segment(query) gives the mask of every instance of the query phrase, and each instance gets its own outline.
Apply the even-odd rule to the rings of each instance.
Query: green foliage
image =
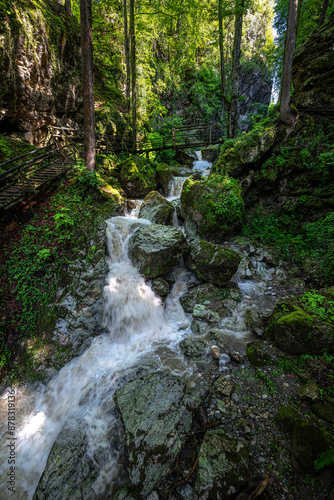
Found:
[[[320,294],[313,290],[309,291],[310,292],[305,292],[301,298],[300,297],[300,301],[303,306],[307,311],[317,315],[322,319],[329,322],[334,322],[334,301],[328,300],[325,296]]]
[[[321,456],[314,462],[315,470],[319,470],[327,466],[333,465],[334,463],[334,446],[327,451],[321,454]]]

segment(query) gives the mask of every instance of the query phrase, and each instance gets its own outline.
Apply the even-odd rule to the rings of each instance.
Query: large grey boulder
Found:
[[[198,495],[198,500],[211,500],[226,499],[240,487],[246,479],[248,474],[248,465],[249,457],[248,446],[244,441],[228,438],[221,429],[207,432],[201,447],[199,454],[198,465],[196,473],[195,489]]]
[[[90,456],[88,446],[88,439],[84,431],[81,429],[79,424],[75,426],[68,424],[59,435],[51,450],[46,467],[40,480],[33,498],[35,500],[80,500],[87,497],[93,493],[92,488],[93,484],[100,474],[100,469],[104,464]]]
[[[172,203],[165,199],[160,193],[156,191],[152,191],[146,196],[142,205],[141,205],[138,217],[146,219],[156,224],[171,225],[174,212],[175,209]]]
[[[132,262],[147,279],[151,279],[164,274],[171,270],[179,261],[180,258],[187,249],[187,241],[181,230],[174,227],[168,227],[163,225],[153,224],[152,225],[139,227],[131,237],[129,241],[129,255]]]
[[[236,303],[239,299],[240,293],[238,290],[230,289],[219,289],[210,283],[206,283],[193,288],[180,297],[180,302],[185,312],[193,314],[195,318],[202,319],[210,323],[217,322],[221,319],[230,316]]]
[[[145,499],[148,495],[168,472],[183,444],[183,434],[188,432],[191,426],[192,418],[190,408],[195,408],[197,403],[187,395],[185,386],[178,378],[163,372],[157,372],[138,379],[132,380],[116,392],[115,399],[124,429],[129,453],[128,462],[128,472],[133,489]]]
[[[194,240],[189,246],[189,251],[186,258],[186,266],[196,274],[199,278],[221,287],[225,286],[237,270],[241,259],[240,255],[233,250],[227,247],[202,240]]]

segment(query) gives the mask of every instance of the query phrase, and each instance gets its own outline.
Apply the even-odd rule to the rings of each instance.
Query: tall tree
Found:
[[[130,31],[131,53],[131,76],[132,106],[132,115],[133,147],[136,151],[137,133],[137,100],[136,77],[136,37],[135,30],[134,7],[134,0],[130,0]]]
[[[236,137],[239,114],[239,85],[240,67],[241,45],[243,18],[245,4],[245,0],[241,0],[241,2],[236,1],[235,24],[234,41],[233,45],[232,60],[231,89],[231,99],[229,105],[228,115],[227,138],[232,138]]]
[[[221,114],[223,119],[224,107],[224,103],[226,91],[226,76],[225,71],[224,48],[224,42],[223,19],[223,0],[218,0],[218,9],[219,31],[219,41],[220,63],[220,71],[221,81],[222,103],[222,109]]]
[[[65,8],[70,15],[72,15],[71,2],[71,0],[65,0]]]
[[[282,71],[281,88],[280,111],[280,120],[287,125],[293,125],[296,119],[296,113],[292,110],[291,105],[290,98],[292,78],[292,66],[293,52],[295,48],[296,40],[296,25],[298,4],[298,0],[289,0],[287,27],[285,42],[283,65]]]
[[[92,32],[92,9],[91,0],[80,0],[81,41],[82,55],[82,74],[83,76],[84,102],[84,159],[86,168],[90,171],[94,173],[96,160],[95,143],[95,124],[94,101],[93,74],[93,55]]]
[[[324,22],[328,6],[329,2],[329,0],[324,0],[318,24],[318,28],[320,28]]]
[[[128,26],[128,15],[127,0],[123,0],[123,7],[124,29],[124,49],[125,53],[126,71],[126,86],[127,112],[131,111],[130,110],[130,83],[131,79],[130,68],[130,46]]]

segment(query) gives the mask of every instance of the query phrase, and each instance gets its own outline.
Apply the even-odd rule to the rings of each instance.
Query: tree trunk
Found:
[[[226,91],[226,77],[225,72],[224,49],[224,38],[223,23],[222,0],[218,0],[218,7],[219,29],[219,36],[220,58],[220,64],[221,82],[222,102],[222,106],[221,115],[223,120],[224,106],[226,95],[225,97]]]
[[[298,32],[299,22],[301,14],[303,2],[303,0],[299,0],[298,5],[297,13],[296,28],[296,39],[297,41]]]
[[[127,113],[131,112],[130,111],[130,95],[131,91],[130,88],[131,84],[130,61],[130,45],[129,40],[128,23],[127,0],[123,0],[124,12],[124,47],[125,51],[126,71],[126,97],[127,101],[126,108]]]
[[[65,8],[67,12],[71,15],[72,15],[71,2],[71,0],[65,0]]]
[[[323,3],[322,9],[319,20],[318,24],[318,28],[320,28],[324,22],[328,6],[329,2],[329,0],[324,0]]]
[[[82,62],[84,109],[84,159],[86,168],[90,171],[94,173],[96,160],[95,147],[95,124],[94,101],[93,74],[93,56],[92,33],[92,25],[91,0],[80,0],[81,39],[82,57]]]
[[[239,94],[239,79],[240,67],[241,45],[244,1],[242,1],[239,9],[237,9],[235,16],[235,29],[232,59],[231,91],[231,99],[228,119],[227,138],[233,138],[236,136],[239,116],[239,104],[238,100]]]
[[[298,0],[289,0],[289,4],[287,28],[285,43],[283,64],[281,84],[280,120],[287,125],[293,125],[296,118],[296,113],[291,109],[290,98],[292,78],[292,62],[296,39],[296,20],[297,16]]]
[[[136,151],[137,133],[136,110],[136,49],[135,25],[134,18],[134,0],[130,0],[130,30],[131,52],[131,79],[132,101],[132,119],[133,141],[133,145],[134,151]]]

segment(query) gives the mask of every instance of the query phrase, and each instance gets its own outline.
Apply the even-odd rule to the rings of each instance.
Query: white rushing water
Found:
[[[197,161],[194,161],[193,166],[193,168],[202,172],[202,175],[207,176],[210,174],[210,169],[212,165],[212,163],[202,159],[202,152],[200,151],[196,151]]]
[[[189,320],[177,299],[187,290],[186,282],[193,278],[183,267],[177,270],[177,280],[163,308],[161,302],[127,257],[127,242],[137,224],[150,224],[144,220],[136,220],[132,214],[128,217],[115,217],[107,221],[109,275],[104,291],[105,306],[104,311],[104,322],[105,334],[93,339],[91,346],[84,354],[64,367],[46,387],[40,386],[38,391],[22,388],[16,396],[17,407],[16,452],[16,489],[14,494],[7,490],[8,456],[7,422],[2,426],[1,469],[1,498],[30,499],[33,495],[53,444],[65,423],[78,421],[88,436],[91,457],[102,448],[107,458],[106,465],[94,487],[97,494],[103,495],[105,484],[113,481],[118,473],[119,450],[112,448],[107,438],[107,430],[117,425],[116,418],[111,409],[113,405],[112,397],[127,371],[149,355],[156,366],[178,375],[189,376],[192,371],[182,360],[178,348],[179,341],[189,332]],[[2,407],[6,408],[8,392],[2,397]]]

